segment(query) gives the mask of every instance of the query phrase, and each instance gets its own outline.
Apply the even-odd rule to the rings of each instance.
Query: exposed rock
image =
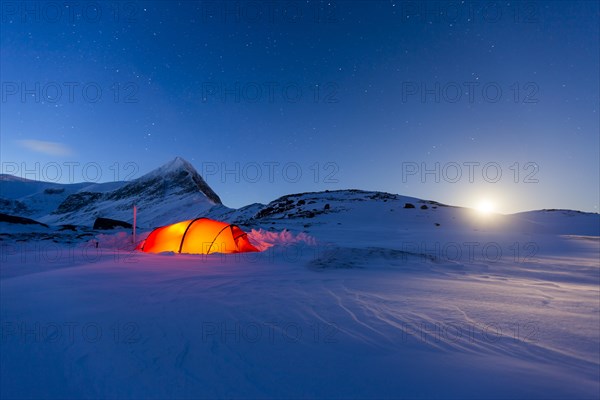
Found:
[[[2,198],[0,198],[0,210],[7,213],[14,214],[20,214],[18,215],[28,214],[30,210],[27,207],[24,203],[18,200],[14,200]]]
[[[60,214],[77,211],[91,205],[102,197],[102,193],[85,192],[82,192],[70,195],[58,206],[58,208],[51,214]]]
[[[0,222],[3,222],[16,224],[33,225],[37,224],[46,227],[48,227],[48,225],[39,222],[29,218],[22,217],[1,213],[0,214]]]
[[[64,193],[65,189],[63,188],[47,188],[44,190],[44,194],[48,194],[51,195],[56,194],[60,194]]]
[[[118,228],[118,227],[127,228],[132,228],[132,224],[124,221],[116,220],[107,218],[103,218],[99,217],[94,221],[93,229],[102,229],[102,230]]]

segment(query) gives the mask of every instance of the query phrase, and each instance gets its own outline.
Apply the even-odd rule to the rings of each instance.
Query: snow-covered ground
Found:
[[[399,196],[366,192],[327,192],[291,196],[237,215],[254,241],[273,245],[261,253],[226,255],[149,254],[133,252],[128,231],[104,235],[62,231],[25,227],[1,241],[0,297],[1,337],[0,398],[401,398],[598,398],[600,389],[600,248],[598,215],[563,211],[541,211],[505,216],[482,216],[472,211]],[[407,201],[417,207],[404,208]]]

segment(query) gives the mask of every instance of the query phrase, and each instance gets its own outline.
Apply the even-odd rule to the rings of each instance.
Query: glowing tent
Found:
[[[170,252],[200,254],[223,253],[255,252],[259,250],[250,243],[245,232],[235,225],[206,218],[192,219],[154,229],[138,248],[143,251],[153,253]]]

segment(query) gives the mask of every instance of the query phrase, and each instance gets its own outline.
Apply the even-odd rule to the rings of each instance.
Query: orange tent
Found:
[[[192,219],[154,229],[138,248],[143,251],[153,253],[170,252],[200,254],[223,253],[254,252],[260,251],[250,243],[245,232],[241,230],[238,226],[206,218]]]

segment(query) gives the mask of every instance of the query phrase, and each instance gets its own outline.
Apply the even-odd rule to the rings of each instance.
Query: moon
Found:
[[[479,213],[487,215],[492,213],[495,211],[495,207],[494,203],[489,200],[485,199],[486,200],[481,200],[477,206],[476,209]]]

